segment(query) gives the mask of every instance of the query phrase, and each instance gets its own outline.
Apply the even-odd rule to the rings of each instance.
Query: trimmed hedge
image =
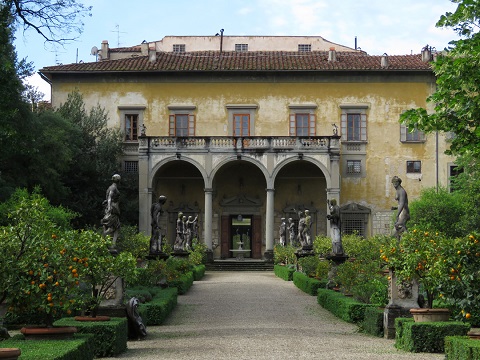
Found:
[[[198,281],[202,279],[205,274],[206,268],[206,266],[202,264],[198,265],[193,268],[193,275],[194,281]]]
[[[138,311],[143,321],[146,326],[151,325],[161,325],[169,315],[174,308],[177,304],[177,300],[178,288],[167,288],[165,289],[156,289],[153,298],[150,302],[141,304],[138,307]]]
[[[473,339],[473,340],[468,337],[458,336],[447,336],[445,339],[445,359],[452,360],[480,360],[480,341]]]
[[[168,286],[171,287],[176,287],[178,290],[178,294],[181,295],[185,294],[190,288],[193,284],[194,280],[193,272],[188,272],[188,273],[181,275],[178,279],[174,280],[168,282]]]
[[[365,310],[364,318],[360,325],[362,332],[375,336],[380,337],[384,337],[384,327],[383,323],[384,319],[384,310],[373,306],[371,307],[366,307]]]
[[[295,271],[295,267],[291,266],[279,265],[274,265],[274,274],[278,277],[286,281],[292,281],[293,279],[293,274],[296,270]]]
[[[448,336],[465,336],[470,329],[470,325],[462,322],[451,321],[443,322],[416,322],[411,318],[397,318],[395,321],[396,334],[395,343],[395,347],[406,351],[415,352],[442,353],[445,351],[445,338]]]
[[[328,280],[320,280],[308,277],[308,276],[301,272],[297,271],[293,273],[293,283],[301,290],[313,296],[317,296],[317,290],[320,288],[325,288]]]
[[[318,290],[317,299],[318,304],[328,310],[336,316],[347,322],[354,323],[359,323],[363,321],[365,317],[365,312],[367,308],[377,308],[377,306],[360,302],[351,297],[347,297],[340,293],[332,290],[319,288]]]
[[[85,334],[94,334],[94,343],[93,347],[95,357],[114,357],[126,351],[127,350],[128,330],[128,323],[127,318],[117,318],[113,317],[108,321],[76,321],[73,317],[58,319],[54,324],[56,326],[74,326],[78,329],[78,333]]]
[[[94,359],[94,352],[93,335],[89,334],[80,334],[76,333],[72,340],[44,340],[40,341],[30,340],[24,340],[24,335],[17,335],[7,340],[0,341],[0,348],[17,348],[21,349],[21,355],[19,359],[24,360],[37,360],[41,359],[56,360],[90,360]]]

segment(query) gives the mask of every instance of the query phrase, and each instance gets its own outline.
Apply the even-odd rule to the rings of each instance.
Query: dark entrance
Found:
[[[251,250],[245,252],[243,256],[246,258],[251,258],[252,242],[252,216],[248,215],[232,215],[230,218],[231,235],[230,244],[230,249],[239,249],[240,247],[246,250]],[[231,252],[231,257],[237,256]]]

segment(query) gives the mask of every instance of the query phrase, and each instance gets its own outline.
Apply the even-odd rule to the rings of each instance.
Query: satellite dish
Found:
[[[98,48],[95,46],[93,46],[91,50],[91,55],[97,55],[98,53]]]

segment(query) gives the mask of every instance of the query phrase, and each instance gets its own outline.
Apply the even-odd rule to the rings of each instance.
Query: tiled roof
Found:
[[[204,51],[199,52],[174,53],[170,52],[158,52],[156,61],[150,62],[148,56],[139,56],[116,60],[111,60],[88,63],[78,63],[46,67],[40,70],[43,74],[73,72],[158,72],[195,71],[353,71],[365,71],[370,70],[381,71],[406,70],[427,71],[431,70],[430,64],[422,61],[420,54],[414,55],[388,55],[388,68],[381,68],[381,56],[372,56],[362,52],[336,52],[336,61],[328,61],[328,52],[324,51],[316,52],[280,52],[270,51],[248,52],[230,52]]]

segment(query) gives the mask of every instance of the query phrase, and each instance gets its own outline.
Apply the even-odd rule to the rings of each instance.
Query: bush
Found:
[[[351,297],[347,297],[340,293],[331,290],[320,288],[317,292],[317,302],[323,307],[331,312],[331,313],[347,322],[354,323],[359,323],[363,321],[365,317],[365,310],[370,307],[377,308],[376,306],[362,303],[356,300]]]
[[[90,360],[94,359],[94,355],[93,336],[90,334],[75,334],[73,340],[53,340],[31,341],[25,340],[23,335],[17,335],[5,341],[0,341],[0,348],[20,348],[22,352],[20,359],[25,360],[51,359],[60,360]]]
[[[466,337],[462,336],[447,336],[445,339],[445,358],[449,360],[480,360],[480,341]]]
[[[363,332],[375,336],[380,337],[384,337],[384,328],[383,324],[384,318],[384,310],[376,307],[366,307],[363,321],[361,323],[360,327]]]
[[[199,242],[195,237],[192,242],[192,249],[189,253],[189,257],[188,258],[191,264],[195,266],[196,265],[205,264],[206,262],[206,252],[207,248],[206,244]]]
[[[470,329],[470,325],[459,322],[452,321],[444,322],[415,322],[410,318],[397,318],[395,321],[396,334],[395,347],[406,351],[415,352],[443,353],[445,348],[445,338],[448,336],[465,336]]]
[[[293,274],[296,270],[294,266],[290,265],[289,266],[279,265],[274,265],[274,272],[276,276],[286,281],[292,281],[293,279]]]
[[[194,281],[193,272],[189,272],[185,274],[184,274],[173,280],[168,282],[168,286],[171,287],[176,287],[178,290],[178,294],[181,295],[185,294],[190,288],[193,284]]]
[[[285,264],[283,265],[292,264],[296,264],[296,260],[295,251],[298,249],[292,245],[282,246],[278,244],[277,243],[274,247],[274,264]]]
[[[55,326],[72,326],[76,327],[79,333],[86,334],[93,334],[94,345],[93,345],[95,357],[115,357],[127,350],[128,330],[128,325],[127,318],[111,318],[110,321],[97,321],[93,322],[83,321],[77,321],[73,318],[62,318],[54,323]]]
[[[322,281],[307,276],[303,273],[297,271],[293,273],[293,282],[299,289],[312,296],[316,296],[318,288],[325,288],[327,283],[326,279]]]
[[[139,313],[145,325],[161,325],[169,315],[174,308],[177,304],[178,288],[167,288],[165,289],[155,288],[156,291],[154,291],[152,300],[148,303],[140,304],[138,308]]]
[[[205,274],[206,268],[204,264],[200,264],[202,265],[198,265],[193,268],[193,275],[194,281],[198,281],[202,279],[203,278]]]
[[[150,247],[150,238],[142,233],[139,233],[136,226],[121,225],[120,234],[116,244],[118,252],[128,252],[132,254],[136,259],[145,259],[149,255]]]
[[[317,269],[318,266],[320,262],[319,258],[316,256],[308,256],[298,259],[298,265],[300,269],[303,273],[309,277],[316,277]]]

